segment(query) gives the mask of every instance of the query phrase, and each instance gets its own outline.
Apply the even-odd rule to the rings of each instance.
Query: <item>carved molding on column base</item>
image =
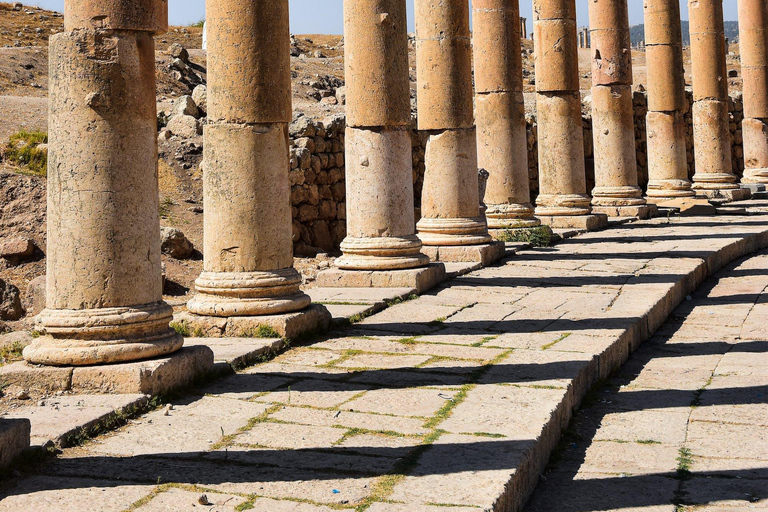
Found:
[[[441,263],[431,263],[426,266],[418,268],[398,270],[346,270],[338,268],[334,268],[320,272],[317,278],[317,285],[322,288],[408,288],[414,290],[418,294],[424,293],[446,280],[446,273],[445,266]],[[423,257],[428,260],[427,256]]]
[[[331,315],[323,305],[313,304],[300,311],[273,315],[220,317],[197,315],[190,312],[179,313],[174,316],[175,322],[182,322],[198,337],[254,337],[266,328],[275,332],[281,338],[294,338],[305,333],[327,330],[330,326]]]
[[[744,169],[744,175],[742,181],[743,184],[764,184],[768,185],[768,168],[760,168],[756,169]]]
[[[336,267],[346,270],[398,270],[422,267],[429,264],[429,259],[421,253],[422,243],[420,239],[414,235],[410,237],[387,237],[363,238],[347,237],[341,244],[343,256],[337,259],[335,263]]]
[[[541,219],[542,216],[548,217],[561,216],[580,216],[589,215],[591,211],[591,200],[590,196],[583,194],[553,195],[541,194],[537,198],[537,206],[535,210],[535,215]]]
[[[595,212],[594,206],[613,207],[636,206],[646,205],[646,201],[643,197],[643,190],[636,186],[628,186],[624,187],[596,187],[592,193],[593,197],[591,203]]]
[[[694,191],[719,190],[728,190],[739,189],[738,178],[735,174],[719,173],[698,173],[693,176],[693,183],[692,188]]]
[[[418,236],[424,246],[468,246],[490,243],[492,239],[488,232],[487,225],[484,216],[475,218],[423,218],[417,223]]]
[[[669,179],[667,180],[653,180],[649,181],[647,193],[648,199],[668,199],[682,197],[693,197],[697,194],[692,190],[692,183],[687,180],[681,180]]]
[[[512,229],[536,227],[541,225],[540,221],[534,216],[534,207],[530,204],[501,204],[497,205],[488,205],[486,212],[487,225],[489,229]]]
[[[562,215],[552,216],[546,216],[538,215],[542,223],[553,229],[587,231],[598,231],[604,229],[608,226],[608,216],[603,214],[567,216]]]
[[[436,262],[469,263],[478,263],[485,267],[493,264],[506,257],[506,246],[504,242],[493,242],[479,245],[463,246],[439,246],[425,245],[422,250],[431,260]]]
[[[650,204],[646,204],[642,205],[620,206],[593,206],[593,214],[604,214],[609,217],[630,218],[634,218],[642,220],[648,219],[654,217],[658,212],[656,205]]]
[[[172,316],[172,308],[163,302],[125,307],[103,308],[78,310],[46,309],[37,318],[38,329],[45,334],[23,350],[24,359],[29,363],[53,366],[81,366],[120,363],[147,359],[172,353],[183,347],[183,339],[168,326]]]
[[[274,315],[290,313],[304,309],[312,302],[309,296],[300,291],[301,276],[292,266],[285,269],[255,272],[203,272],[194,284],[198,293],[190,300],[187,307],[192,313],[203,316],[226,317]]]

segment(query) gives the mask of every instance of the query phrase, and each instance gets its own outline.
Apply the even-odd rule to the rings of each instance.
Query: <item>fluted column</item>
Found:
[[[739,0],[739,41],[741,56],[743,83],[744,119],[742,125],[745,167],[743,183],[768,184],[768,32],[768,3],[764,0]]]
[[[343,256],[335,262],[338,268],[352,270],[388,270],[420,267],[429,263],[429,258],[421,253],[422,244],[415,232],[412,162],[410,97],[406,0],[346,0],[344,4],[345,70],[347,93],[346,138],[347,236],[341,245]]]
[[[473,0],[473,31],[478,151],[478,166],[490,173],[485,199],[488,227],[492,229],[535,227],[541,224],[534,216],[534,210],[530,200],[526,125],[523,92],[519,5],[518,0]]]
[[[689,13],[690,23],[694,102],[693,109],[694,131],[694,145],[696,172],[693,178],[693,188],[704,192],[720,190],[739,189],[737,176],[733,173],[731,156],[731,138],[729,128],[728,93],[725,43],[722,0],[689,0]]]
[[[205,213],[204,271],[196,282],[197,295],[188,303],[188,310],[198,315],[217,317],[244,317],[281,314],[301,310],[310,304],[310,298],[298,289],[302,278],[293,267],[288,148],[288,127],[292,114],[291,91],[289,17],[288,0],[218,0],[207,5],[208,39],[208,121],[204,133],[204,191]]]
[[[592,0],[589,4],[592,46],[592,90],[595,178],[596,185],[592,195],[593,211],[624,216],[634,216],[624,207],[635,207],[645,205],[646,201],[638,184],[632,92],[633,74],[627,0]]]
[[[694,196],[688,176],[688,165],[686,151],[685,121],[683,115],[686,99],[683,60],[680,6],[678,0],[644,0],[644,5],[648,95],[647,134],[649,183],[647,194],[650,199],[661,199]]]
[[[43,335],[23,351],[27,362],[50,365],[91,365],[131,361],[168,354],[182,347],[183,339],[168,327],[173,311],[162,299],[156,121],[155,58],[153,35],[167,30],[167,2],[163,0],[66,0],[65,32],[50,37],[50,79],[48,197],[47,307],[37,319]]]
[[[591,213],[590,198],[586,192],[586,175],[579,82],[576,14],[575,0],[534,0],[534,19],[537,105],[539,144],[539,169],[540,193],[537,199],[536,215],[551,216],[581,216]]]
[[[415,0],[418,107],[418,127],[429,133],[425,158],[426,169],[423,188],[421,219],[417,226],[418,234],[425,246],[459,246],[483,244],[491,241],[484,216],[480,213],[476,133],[473,116],[473,95],[468,0]]]

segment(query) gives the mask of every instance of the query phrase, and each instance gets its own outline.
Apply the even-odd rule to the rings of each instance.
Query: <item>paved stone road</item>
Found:
[[[591,397],[590,405],[581,409],[561,444],[561,448],[525,510],[531,512],[641,511],[646,512],[726,512],[768,510],[768,320],[768,251],[728,267],[683,305],[651,340],[635,353],[617,376]]]
[[[333,510],[380,512],[469,512],[516,509],[533,484],[581,398],[593,383],[607,376],[662,320],[689,287],[701,281],[710,267],[750,249],[758,236],[766,244],[764,217],[723,217],[669,222],[660,220],[587,235],[550,249],[527,251],[497,267],[487,268],[454,281],[425,296],[395,306],[309,346],[294,348],[280,357],[211,385],[203,393],[150,413],[114,433],[65,452],[37,473],[6,484],[0,495],[0,511],[201,511],[326,512]],[[741,345],[726,336],[765,336],[766,304],[755,305],[755,299],[768,283],[765,257],[758,268],[745,264],[730,289],[692,313],[679,329],[667,357],[649,360],[643,376],[629,382],[650,389],[637,391],[624,407],[643,416],[638,422],[650,431],[634,433],[617,418],[608,437],[649,443],[612,443],[620,449],[647,449],[653,456],[631,452],[618,456],[634,463],[619,471],[647,473],[622,479],[610,474],[600,483],[593,472],[574,479],[565,465],[548,478],[558,484],[546,504],[540,496],[533,504],[539,510],[653,510],[670,502],[664,492],[694,497],[701,486],[713,496],[728,495],[722,483],[756,492],[753,480],[713,480],[720,488],[695,477],[685,482],[656,474],[675,471],[681,443],[690,448],[694,471],[737,473],[733,460],[716,458],[722,450],[748,450],[740,455],[765,460],[766,441],[757,434],[733,433],[717,423],[687,420],[693,398],[716,408],[698,407],[692,415],[765,419],[765,411],[738,405],[763,403],[758,386],[765,384],[765,347],[759,343]],[[587,509],[578,501],[584,494],[601,497],[605,490],[625,482],[646,482],[645,491],[631,490],[621,500]],[[602,473],[616,472],[613,450],[603,456]],[[636,360],[623,371],[628,375],[641,369]],[[717,367],[719,371],[704,393],[699,392]],[[760,463],[748,460],[745,464],[760,474]],[[719,337],[715,342],[701,341],[702,334]],[[695,457],[708,456],[705,466]]]

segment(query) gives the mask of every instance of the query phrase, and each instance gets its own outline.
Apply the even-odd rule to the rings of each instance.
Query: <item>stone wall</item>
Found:
[[[292,140],[290,181],[292,189],[293,239],[297,255],[313,255],[320,249],[325,252],[336,252],[346,233],[346,217],[344,163],[344,138],[345,120],[342,114],[321,121],[301,116],[290,125],[290,135]],[[646,92],[635,91],[633,99],[638,170],[640,187],[646,187],[648,180],[646,118],[648,102]],[[730,130],[733,142],[733,163],[735,172],[741,177],[744,167],[741,127],[743,108],[741,93],[732,93],[729,103],[731,118]],[[424,177],[424,160],[427,135],[416,130],[415,119],[412,137],[415,204],[419,207]],[[538,134],[535,114],[526,114],[528,137],[529,173],[532,201],[538,194]],[[594,156],[592,124],[588,97],[584,105],[583,125],[588,191],[594,187]],[[689,105],[684,114],[687,126],[686,144],[690,177],[696,171],[693,151],[692,94],[689,90],[686,94]]]

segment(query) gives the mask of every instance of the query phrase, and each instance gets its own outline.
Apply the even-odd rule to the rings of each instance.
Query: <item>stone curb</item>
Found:
[[[571,381],[568,392],[554,409],[549,421],[543,427],[537,440],[520,455],[519,463],[491,509],[495,512],[520,512],[537,486],[539,477],[544,471],[551,455],[560,441],[561,435],[567,428],[574,413],[590,390],[599,382],[607,378],[621,367],[635,350],[658,330],[678,306],[705,281],[731,262],[764,249],[768,247],[768,230],[731,243],[717,250],[705,258],[691,258],[701,260],[695,269],[680,275],[677,281],[669,284],[668,288],[658,300],[639,315],[639,319],[630,326],[612,343],[585,365]],[[645,278],[641,275],[633,278],[641,282]]]

